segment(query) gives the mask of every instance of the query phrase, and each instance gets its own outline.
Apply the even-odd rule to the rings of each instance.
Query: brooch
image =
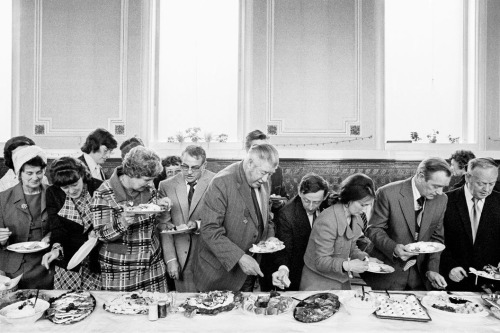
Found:
[[[27,204],[22,204],[21,207],[23,209],[27,209],[28,208]]]

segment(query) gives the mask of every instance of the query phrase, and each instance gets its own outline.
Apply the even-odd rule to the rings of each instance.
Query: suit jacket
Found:
[[[276,236],[279,240],[284,241],[285,249],[274,254],[275,270],[281,265],[285,265],[290,269],[289,278],[291,283],[288,289],[298,291],[299,289],[303,266],[304,266],[304,256],[311,232],[311,226],[305,209],[304,208],[300,197],[296,195],[279,212],[278,217],[275,221]]]
[[[171,222],[176,226],[186,224],[190,221],[194,221],[204,218],[200,213],[201,209],[201,200],[206,192],[209,184],[215,173],[205,169],[197,182],[190,207],[188,203],[187,185],[182,173],[180,173],[169,179],[160,182],[159,187],[159,193],[160,197],[169,197],[172,201],[171,211],[163,214],[160,218],[162,222],[166,221]],[[178,234],[176,235],[165,235],[168,241],[163,246],[165,260],[176,258],[183,270],[189,257],[195,246],[199,235],[191,234]]]
[[[468,273],[470,267],[480,270],[482,270],[485,265],[490,264],[496,266],[500,261],[500,193],[493,191],[485,200],[479,223],[475,242],[472,241],[472,230],[468,208],[463,187],[447,193],[448,199],[447,209],[444,217],[445,249],[441,257],[441,274],[446,278],[451,290],[458,290],[475,291],[480,290],[480,283],[475,287],[475,275],[469,273],[469,277],[465,278],[460,283],[456,283],[450,280],[448,276],[451,269],[457,267],[461,267]]]
[[[89,170],[89,167],[87,163],[83,154],[77,158],[85,164],[83,165],[86,165]],[[102,168],[101,169],[101,176],[104,178],[101,180],[105,181],[104,180],[108,179],[108,178],[104,172]]]
[[[349,258],[362,260],[369,255],[357,248],[356,240],[362,233],[362,220],[357,216],[352,216],[352,229],[348,224],[343,204],[337,203],[323,211],[315,221],[308,243],[304,258],[304,264],[316,275],[308,280],[301,280],[302,289],[309,290],[316,290],[316,288],[311,288],[317,281],[332,280],[342,283],[348,282],[348,273],[343,272],[342,267],[343,262]]]
[[[404,290],[407,285],[413,285],[415,281],[410,281],[410,270],[403,271],[403,267],[407,263],[393,256],[394,250],[397,244],[405,245],[414,242],[415,230],[416,223],[415,218],[414,201],[410,177],[410,179],[394,182],[381,187],[377,192],[372,215],[370,219],[367,234],[375,246],[371,255],[394,267],[396,272],[387,275],[383,274],[365,273],[365,281],[374,289]],[[444,243],[443,228],[443,221],[447,200],[447,195],[439,195],[431,200],[426,201],[421,223],[418,241],[428,241]],[[417,267],[420,279],[427,289],[431,288],[425,275],[427,271],[439,272],[440,253],[433,254],[421,255],[412,258],[417,260]]]
[[[238,264],[239,259],[245,254],[251,254],[249,250],[253,244],[259,242],[258,219],[252,199],[250,190],[243,168],[243,162],[237,162],[220,171],[212,180],[204,197],[200,211],[201,218],[201,235],[194,258],[194,266],[195,282],[197,289],[202,291],[215,290],[229,290],[236,291],[240,290],[247,276],[241,269]],[[262,240],[274,236],[274,226],[268,217],[269,207],[269,184],[265,183],[261,187],[262,216],[264,224]]]
[[[51,232],[51,244],[60,243],[63,248],[64,254],[64,258],[55,262],[60,267],[66,268],[69,261],[79,249],[88,239],[89,233],[93,230],[93,226],[88,229],[84,234],[84,227],[76,222],[62,217],[58,215],[59,212],[64,205],[66,198],[66,193],[57,186],[53,185],[47,188],[47,208],[49,228]],[[98,260],[98,255],[100,247],[96,246],[89,255],[90,261],[90,267],[93,272],[100,272],[100,266]],[[87,185],[87,189],[91,196],[94,192],[103,182],[92,177],[90,181]],[[80,264],[71,271],[79,272]]]
[[[20,267],[23,260],[24,254],[10,251],[6,249],[7,245],[28,241],[30,231],[30,227],[32,219],[28,209],[24,208],[27,204],[24,195],[22,183],[18,184],[0,193],[0,228],[8,228],[12,233],[5,246],[0,248],[0,270],[10,273],[16,272]],[[46,191],[47,185],[43,184],[41,200],[42,232],[44,236],[49,232],[49,228],[47,219],[46,200]]]

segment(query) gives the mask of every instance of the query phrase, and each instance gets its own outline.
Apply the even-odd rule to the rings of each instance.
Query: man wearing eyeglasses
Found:
[[[272,222],[269,218],[269,203],[270,189],[269,178],[275,171],[278,165],[279,159],[277,150],[271,145],[265,143],[252,146],[243,161],[232,164],[221,171],[214,177],[203,200],[201,212],[201,233],[194,259],[195,283],[197,290],[204,291],[216,290],[247,291],[253,291],[256,275],[263,276],[262,272],[259,266],[260,256],[250,252],[252,245],[267,240],[274,239],[274,227]]]
[[[170,212],[166,212],[160,216],[160,222],[166,224],[169,229],[186,227],[193,230],[184,233],[172,234],[164,234],[162,238],[162,247],[165,255],[168,273],[175,282],[175,287],[178,292],[196,292],[193,278],[192,259],[194,249],[199,236],[193,232],[198,228],[197,220],[201,219],[200,210],[200,202],[204,195],[211,180],[215,174],[206,169],[206,152],[201,146],[190,145],[182,152],[180,168],[181,172],[172,177],[160,182],[159,187],[159,197],[170,197],[172,204]]]
[[[79,158],[90,170],[92,177],[103,181],[107,179],[107,178],[101,166],[111,156],[112,152],[117,146],[117,142],[111,133],[104,129],[99,128],[90,133],[81,149],[83,153]]]

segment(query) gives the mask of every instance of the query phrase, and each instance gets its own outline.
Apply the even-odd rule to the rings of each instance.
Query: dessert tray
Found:
[[[104,310],[112,313],[119,314],[133,315],[138,314],[147,314],[149,305],[155,302],[168,299],[168,295],[163,293],[142,291],[136,291],[138,292],[125,293],[114,299],[106,302],[103,306]]]
[[[308,323],[312,323],[321,321],[331,317],[339,310],[340,306],[340,302],[338,296],[330,293],[319,293],[308,297],[298,303],[294,310],[293,314],[295,319],[301,322]]]
[[[451,318],[462,319],[468,320],[488,316],[488,311],[480,304],[462,297],[450,295],[442,291],[430,291],[422,300],[422,304],[431,312],[436,314],[445,315]]]
[[[411,321],[427,322],[432,320],[431,318],[426,310],[414,294],[398,293],[389,293],[387,292],[383,294],[379,293],[375,293],[378,304],[378,307],[375,312],[375,316],[382,319],[389,319]]]
[[[445,249],[445,245],[440,243],[434,242],[417,242],[415,243],[411,243],[404,246],[404,250],[409,252],[421,254],[430,253],[434,253],[443,251]]]
[[[278,292],[272,291],[270,293],[257,295],[253,294],[244,297],[243,306],[243,311],[246,313],[260,315],[277,315],[289,312],[291,310],[294,300],[290,297],[281,296]]]
[[[273,253],[281,250],[285,248],[285,245],[279,240],[275,238],[266,241],[262,241],[257,244],[253,244],[249,251],[253,253]]]
[[[50,244],[45,242],[35,241],[31,241],[33,242],[23,242],[12,244],[8,246],[7,247],[8,250],[19,253],[33,253],[38,252],[44,250],[49,247]]]
[[[54,323],[59,324],[72,324],[80,321],[86,318],[95,310],[96,305],[96,301],[93,295],[87,291],[71,291],[49,300],[50,306],[47,310],[47,318]]]
[[[221,312],[226,312],[231,310],[240,306],[243,300],[243,295],[241,292],[223,291],[211,291],[204,293],[199,293],[193,297],[189,297],[178,307],[182,311],[186,311],[185,315],[188,316],[192,313],[197,313],[207,315],[216,315]]]

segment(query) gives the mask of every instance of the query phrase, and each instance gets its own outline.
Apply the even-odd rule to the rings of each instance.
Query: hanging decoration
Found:
[[[322,142],[314,143],[304,143],[296,144],[298,143],[288,144],[273,144],[274,146],[278,147],[297,147],[318,146],[322,146],[335,144],[335,145],[343,143],[347,143],[357,141],[361,141],[371,139],[373,138],[373,134],[369,136],[363,137],[358,137],[350,139],[347,139],[335,141]]]

